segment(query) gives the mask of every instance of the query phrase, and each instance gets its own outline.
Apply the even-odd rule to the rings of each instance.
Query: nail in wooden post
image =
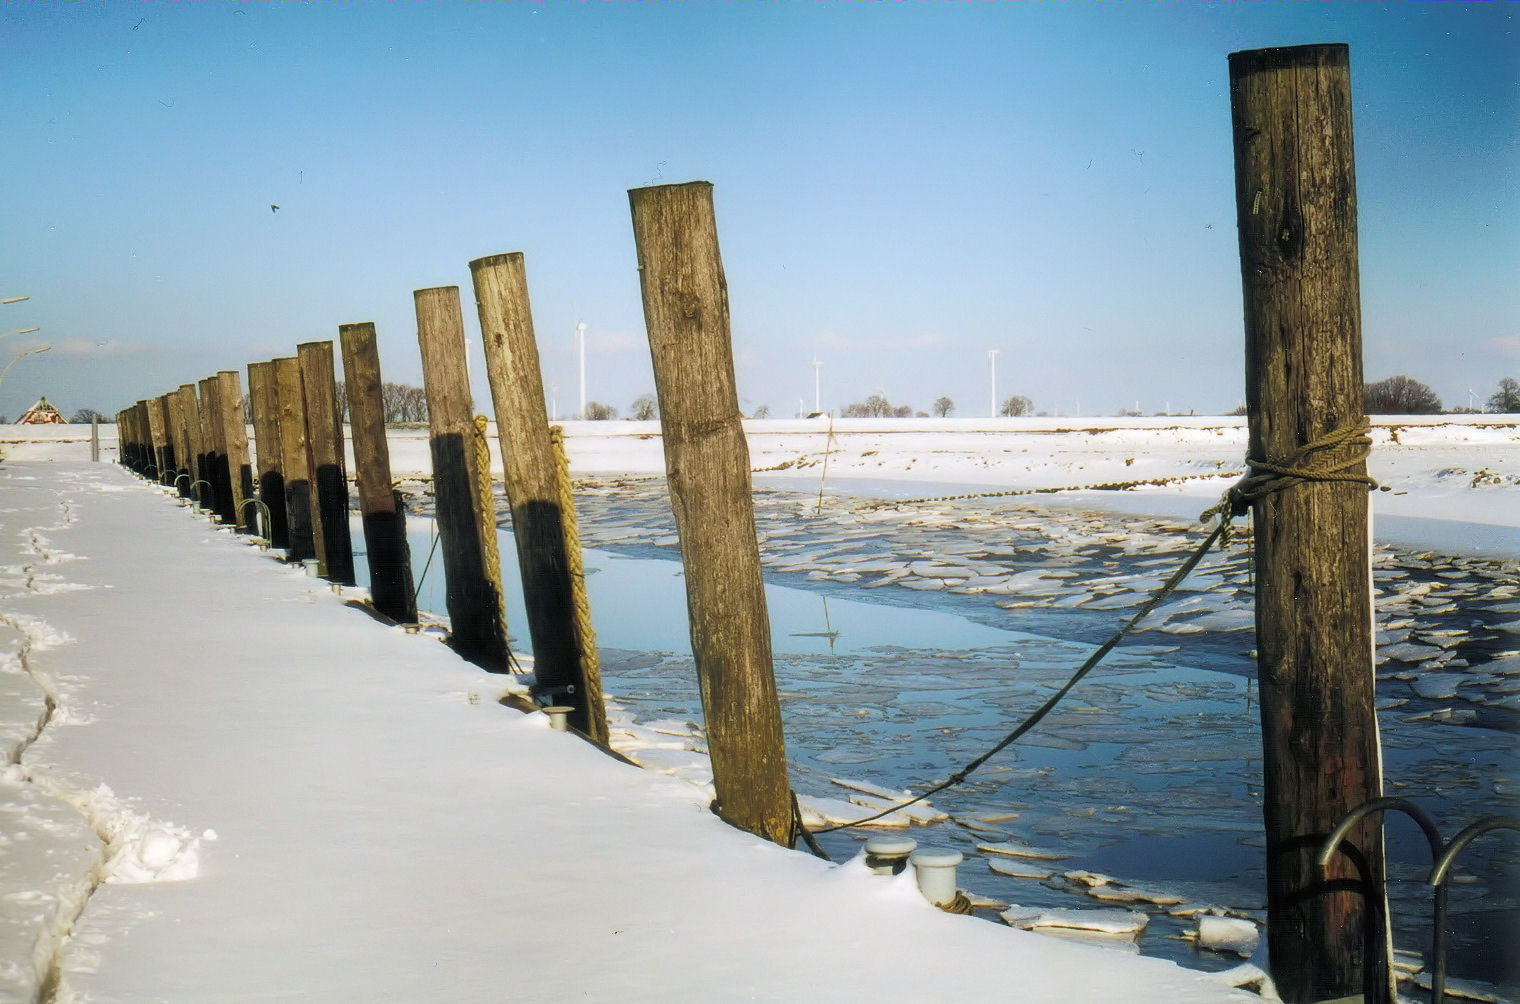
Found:
[[[409,548],[405,528],[405,509],[399,492],[393,487],[384,417],[381,371],[373,323],[340,324],[340,338],[350,418],[356,476],[370,575],[370,593],[376,610],[401,623],[416,623],[417,614]]]
[[[436,515],[443,554],[452,645],[464,657],[492,672],[507,672],[509,657],[502,606],[499,567],[491,568],[482,536],[486,526],[494,533],[494,513],[481,512],[474,444],[475,433],[466,363],[466,352],[458,286],[421,289],[414,293],[426,396],[428,401]]]
[[[307,411],[307,427],[311,451],[315,493],[313,512],[313,526],[322,575],[332,581],[347,585],[355,584],[351,536],[348,519],[348,485],[344,462],[344,447],[341,424],[337,415],[333,343],[329,340],[299,344],[297,348]]]
[[[564,522],[529,303],[523,255],[514,253],[481,258],[470,263],[504,466],[504,471],[534,659],[535,695],[548,695],[551,704],[571,707],[569,725],[598,743],[607,742],[607,729],[599,679],[588,675],[575,615]]]
[[[224,426],[223,441],[225,445],[227,474],[230,486],[234,517],[233,521],[241,533],[254,533],[256,529],[256,507],[242,505],[245,499],[253,497],[253,470],[248,451],[247,429],[240,373],[234,369],[218,372],[217,377],[220,407]]]
[[[1351,832],[1345,853],[1323,871],[1313,861],[1319,844],[1350,810],[1381,793],[1379,740],[1375,712],[1367,485],[1355,482],[1311,482],[1270,495],[1254,505],[1257,645],[1264,757],[1269,951],[1273,979],[1285,1002],[1316,1001],[1363,994],[1366,1002],[1392,1001],[1381,826],[1370,820]],[[1364,418],[1355,191],[1348,47],[1342,44],[1242,51],[1229,55],[1240,254],[1244,293],[1250,457],[1284,459],[1315,439]],[[1366,474],[1363,462],[1348,473]]]
[[[306,417],[300,364],[296,357],[282,357],[274,360],[277,405],[279,409],[279,422],[281,465],[285,492],[288,534],[287,560],[302,561],[314,558],[316,554],[312,518],[312,493]]]
[[[728,299],[718,244],[711,183],[697,182],[630,190],[630,199],[645,316],[659,401],[668,479],[685,572],[692,643],[706,719],[719,815],[730,823],[784,845],[792,843],[793,813],[751,495],[748,451],[740,420],[732,355]]]
[[[285,499],[278,402],[274,364],[268,360],[248,364],[249,395],[255,437],[258,496],[269,511],[269,542],[272,547],[287,549],[289,545],[289,533]]]

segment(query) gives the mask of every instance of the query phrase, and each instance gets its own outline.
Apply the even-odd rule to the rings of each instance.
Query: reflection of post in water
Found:
[[[467,659],[492,672],[508,672],[509,654],[501,604],[500,566],[490,567],[482,533],[495,525],[494,514],[482,511],[485,498],[478,488],[481,478],[489,479],[489,471],[479,471],[474,446],[475,430],[466,364],[464,334],[458,286],[417,290],[414,296],[429,418],[436,515],[443,554],[447,609],[451,623],[451,645]]]
[[[814,637],[827,638],[829,642],[829,650],[831,655],[836,654],[836,643],[839,632],[832,628],[829,615],[826,595],[820,595],[825,626],[825,630],[812,632],[792,632],[790,636],[795,637]]]

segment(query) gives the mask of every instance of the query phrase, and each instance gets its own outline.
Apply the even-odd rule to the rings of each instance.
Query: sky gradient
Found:
[[[1230,410],[1243,400],[1243,343],[1226,55],[1242,48],[1343,41],[1351,46],[1366,378],[1405,374],[1430,384],[1448,407],[1486,399],[1502,376],[1520,376],[1520,48],[1511,4],[1214,3],[796,4],[788,3],[172,4],[0,4],[0,101],[6,146],[0,296],[31,299],[0,307],[0,331],[41,327],[0,341],[0,367],[29,346],[52,349],[17,363],[0,386],[0,413],[13,418],[43,393],[63,411],[117,409],[221,370],[293,352],[297,342],[336,337],[339,323],[376,322],[385,379],[421,384],[412,290],[460,285],[473,355],[477,411],[489,411],[467,261],[508,250],[524,252],[546,390],[563,418],[577,409],[575,324],[587,324],[588,396],[620,410],[652,388],[626,190],[648,184],[711,180],[731,303],[741,407],[783,417],[813,406],[815,356],[827,411],[876,393],[925,411],[943,394],[963,417],[988,414],[988,349],[997,349],[998,397],[1021,393],[1050,414]]]

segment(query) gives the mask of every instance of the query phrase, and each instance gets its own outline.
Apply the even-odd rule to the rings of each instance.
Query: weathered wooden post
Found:
[[[470,263],[497,424],[534,661],[535,694],[550,698],[549,703],[571,707],[569,725],[596,741],[606,743],[607,731],[598,670],[582,658],[587,644],[577,627],[564,520],[529,303],[523,255],[514,253],[478,259]]]
[[[201,411],[195,384],[187,383],[180,386],[177,392],[184,418],[184,459],[181,472],[188,474],[189,484],[185,485],[184,493],[193,498],[199,490],[193,483],[204,476],[200,471],[200,461],[203,453]]]
[[[351,425],[356,477],[370,574],[371,597],[377,611],[401,623],[416,623],[417,613],[403,503],[392,482],[382,396],[382,382],[374,324],[368,322],[340,325],[340,338]]]
[[[168,394],[153,398],[149,403],[150,417],[150,425],[154,431],[154,442],[158,482],[171,485],[173,477],[177,470],[173,439],[172,417],[170,411]]]
[[[187,418],[182,393],[177,389],[167,394],[168,409],[170,418],[170,440],[175,453],[175,467],[173,481],[174,486],[182,496],[188,495],[189,479],[179,476],[186,473],[187,464],[191,462],[187,446],[188,437]]]
[[[446,576],[446,602],[451,622],[451,643],[464,657],[493,673],[509,670],[509,653],[502,605],[499,562],[493,568],[486,533],[495,534],[494,512],[485,511],[479,485],[491,475],[478,464],[474,443],[475,431],[466,363],[466,350],[458,286],[417,290],[414,295],[430,427],[430,445],[434,477],[435,507]]]
[[[1316,847],[1350,810],[1381,793],[1380,752],[1375,710],[1366,451],[1349,58],[1345,44],[1242,51],[1229,55],[1240,255],[1244,289],[1250,465],[1270,477],[1262,461],[1307,474],[1268,486],[1254,502],[1257,656],[1264,753],[1269,948],[1272,976],[1284,1001],[1304,1003],[1362,994],[1368,1003],[1393,1000],[1381,826],[1369,820],[1351,832],[1340,855],[1324,872],[1315,865]]]
[[[304,343],[297,346],[307,417],[307,429],[311,451],[314,493],[313,526],[321,574],[329,580],[346,585],[355,584],[351,536],[348,520],[348,490],[341,423],[337,413],[333,345],[330,340]]]
[[[225,463],[230,487],[234,523],[242,533],[255,533],[256,517],[252,507],[244,507],[243,500],[253,497],[253,471],[248,451],[247,430],[240,374],[237,370],[224,370],[217,373],[218,397],[224,431],[221,438],[225,448]]]
[[[206,449],[204,466],[207,472],[205,478],[209,486],[209,507],[223,524],[235,521],[235,513],[232,507],[230,473],[226,452],[226,428],[221,407],[219,381],[216,375],[199,380],[203,427],[203,441]]]
[[[158,406],[157,398],[141,402],[146,418],[147,440],[148,453],[155,480],[162,482],[162,475],[164,459],[163,452],[166,442],[162,411]]]
[[[255,438],[258,478],[258,497],[269,510],[269,545],[283,550],[289,547],[289,533],[286,509],[279,422],[278,400],[274,364],[268,360],[248,364],[249,395]]]
[[[789,847],[793,837],[793,813],[751,495],[748,451],[741,424],[732,357],[728,298],[718,245],[711,183],[697,182],[630,190],[630,200],[645,317],[658,394],[669,485],[686,578],[691,638],[705,714],[719,816],[737,826]]]
[[[277,402],[279,410],[280,454],[285,493],[288,531],[287,560],[302,561],[316,557],[312,519],[312,494],[306,416],[300,364],[296,357],[282,357],[274,360]]]

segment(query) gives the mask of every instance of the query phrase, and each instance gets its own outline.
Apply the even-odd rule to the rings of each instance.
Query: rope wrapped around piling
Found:
[[[555,425],[548,430],[554,454],[556,486],[564,538],[564,546],[570,578],[576,637],[581,663],[581,676],[585,691],[583,697],[587,711],[591,739],[605,745],[608,737],[600,675],[599,654],[590,610],[573,496],[573,485],[570,475],[561,426]]]

